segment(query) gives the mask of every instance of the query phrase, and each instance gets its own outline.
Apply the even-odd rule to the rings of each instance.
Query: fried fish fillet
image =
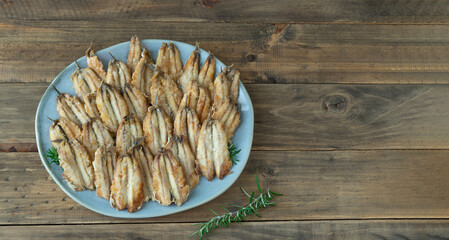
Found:
[[[158,71],[153,75],[151,82],[151,89],[150,87],[151,95],[151,101],[152,105],[157,105],[164,109],[167,114],[173,119],[177,111],[180,103],[182,99],[183,93],[179,88],[173,79],[168,75],[164,75]]]
[[[141,123],[135,114],[131,114],[124,117],[119,126],[117,132],[116,144],[118,152],[121,154],[126,153],[134,144],[137,140],[143,138],[144,135]]]
[[[76,97],[70,95],[66,93],[61,93],[58,91],[59,96],[57,98],[57,110],[60,116],[68,119],[72,121],[79,126],[89,121],[90,119],[85,110],[84,104]]]
[[[151,199],[153,195],[153,191],[152,176],[151,170],[153,162],[153,157],[149,149],[144,145],[139,145],[136,145],[130,149],[129,148],[129,152],[133,157],[135,159],[140,163],[143,180],[144,201],[146,202],[150,200]]]
[[[96,193],[98,197],[104,198],[109,200],[110,194],[110,188],[112,184],[114,171],[116,164],[117,159],[116,154],[115,147],[111,146],[105,146],[103,145],[98,148],[95,153],[95,160],[93,161],[94,175],[94,182],[96,189]]]
[[[210,53],[203,65],[198,76],[198,82],[199,86],[204,88],[207,89],[211,96],[215,95],[214,94],[214,85],[215,65],[216,61],[213,55]]]
[[[200,53],[199,51],[198,44],[195,49],[191,54],[184,67],[182,74],[179,79],[178,83],[182,91],[185,92],[187,87],[187,84],[192,81],[197,81],[198,77]]]
[[[149,105],[147,99],[143,93],[129,84],[126,84],[124,88],[123,95],[124,98],[128,106],[129,112],[135,114],[136,114],[140,121],[142,121],[145,116],[146,113]]]
[[[236,103],[238,96],[240,75],[239,71],[231,66],[225,68],[222,72],[218,74],[216,79],[214,81],[214,96],[213,94],[214,104],[215,108],[219,108],[225,101],[227,99],[231,99],[233,103]]]
[[[162,43],[160,50],[159,48],[158,56],[156,62],[156,64],[164,73],[169,75],[176,81],[178,80],[182,73],[182,64],[178,48],[171,42],[169,44],[165,43]]]
[[[199,119],[194,111],[187,107],[182,107],[184,108],[180,108],[175,118],[174,125],[174,135],[183,136],[187,140],[189,145],[192,150],[193,154],[196,154],[197,143],[198,139],[199,133],[201,126]]]
[[[85,96],[83,100],[84,100],[84,104],[85,110],[89,117],[92,118],[96,118],[100,119],[101,117],[97,107],[96,100],[96,92],[95,92]]]
[[[136,66],[134,71],[133,71],[131,83],[134,87],[138,89],[149,97],[151,96],[150,87],[151,89],[151,78],[153,77],[154,61],[151,57],[149,52],[145,48],[142,52],[142,56]]]
[[[96,100],[97,107],[100,113],[102,121],[107,128],[112,132],[116,132],[119,125],[122,120],[125,116],[129,114],[129,110],[125,101],[117,88],[108,84],[103,82],[99,89],[97,93]]]
[[[96,91],[99,87],[101,82],[101,78],[91,69],[89,67],[85,68],[81,68],[76,62],[77,68],[76,70],[70,77],[72,81],[76,94],[80,99],[82,99],[87,95]]]
[[[237,104],[231,103],[233,102],[229,99],[228,99],[224,101],[224,103],[217,109],[213,109],[212,118],[215,119],[219,120],[222,124],[224,129],[225,129],[226,133],[228,139],[231,139],[235,131],[239,124],[240,120],[240,111],[239,113]]]
[[[98,58],[93,48],[93,45],[91,45],[89,49],[86,52],[86,58],[88,67],[94,71],[102,80],[106,80],[106,72],[104,71],[103,64]]]
[[[101,146],[105,146],[114,145],[114,140],[111,134],[103,124],[97,119],[93,119],[93,120],[83,124],[82,133],[82,137],[81,137],[83,145],[85,146],[91,157],[93,159],[95,155],[96,150]]]
[[[165,147],[168,142],[169,142],[172,135],[173,127],[171,120],[162,108],[153,106],[148,109],[147,114],[144,119],[143,125],[144,135],[145,133],[146,142],[152,154],[154,155],[158,154],[161,148]]]
[[[190,191],[190,188],[186,180],[181,166],[170,151],[163,149],[155,158],[152,167],[153,179],[154,199],[163,205],[168,206],[173,202],[180,207],[187,199]]]
[[[126,63],[128,67],[131,71],[131,73],[133,73],[141,57],[142,49],[141,45],[140,40],[137,36],[133,36],[131,39],[130,44],[129,53],[128,51],[127,61]]]
[[[195,160],[195,156],[191,149],[191,148],[183,136],[177,136],[175,135],[172,139],[170,149],[172,153],[177,160],[180,164],[183,170],[184,175],[191,190],[198,184],[199,180],[199,176],[197,173],[200,169],[196,169]]]
[[[106,81],[107,83],[116,87],[119,89],[123,90],[126,84],[131,82],[131,74],[130,70],[127,66],[123,61],[117,59],[110,53],[113,59],[109,62],[107,72]]]
[[[200,122],[204,122],[209,114],[211,107],[211,100],[208,93],[207,89],[203,88],[204,87],[199,87],[197,81],[192,81],[187,84],[187,89],[182,99],[180,104],[180,108],[187,105],[190,109],[194,109],[200,121]]]
[[[68,184],[73,190],[78,191],[84,190],[86,188],[92,190],[94,189],[94,172],[91,160],[87,151],[77,140],[73,139],[68,141],[62,141],[58,152],[61,166],[64,169],[63,176],[66,180]]]
[[[225,132],[223,128],[221,123],[217,120],[207,119],[203,124],[200,133],[198,141],[197,156],[197,163],[199,166],[201,174],[205,177],[210,181],[214,178],[214,173],[219,179],[223,179],[223,177],[230,173],[230,171],[232,164],[229,153],[227,143],[228,145],[228,140]]]
[[[59,140],[67,141],[71,139],[81,140],[81,130],[78,125],[77,125],[71,121],[65,118],[62,117],[56,120],[51,120],[54,122],[53,123],[50,127],[49,132],[49,136],[53,146],[57,149],[58,149],[61,143]]]
[[[125,154],[119,157],[114,172],[113,181],[111,187],[110,202],[111,206],[116,208],[119,211],[127,208],[130,213],[138,211],[141,207],[143,203],[144,197],[143,182],[143,178],[141,168],[139,161],[135,159],[129,154]]]

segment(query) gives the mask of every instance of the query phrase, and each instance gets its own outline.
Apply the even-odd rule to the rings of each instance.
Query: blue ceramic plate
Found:
[[[70,77],[76,68],[74,62],[67,67],[56,77],[47,89],[41,99],[37,110],[35,124],[37,144],[42,163],[54,180],[63,191],[74,200],[88,209],[107,216],[123,218],[147,218],[167,215],[187,210],[201,205],[208,202],[222,194],[235,182],[242,172],[247,163],[251,148],[253,135],[254,118],[253,107],[249,96],[245,88],[241,82],[240,86],[238,102],[240,106],[241,118],[241,122],[234,135],[233,142],[242,151],[237,155],[240,162],[232,167],[232,173],[227,176],[222,180],[216,178],[209,182],[205,178],[201,177],[198,185],[192,190],[187,201],[180,208],[174,205],[168,206],[163,206],[155,202],[144,203],[140,211],[133,213],[129,213],[125,210],[120,212],[111,207],[108,201],[102,198],[97,197],[95,191],[91,191],[87,190],[78,192],[71,189],[62,176],[62,168],[53,164],[49,165],[47,159],[43,156],[47,150],[52,147],[49,137],[49,129],[51,122],[47,117],[54,119],[60,118],[56,109],[56,99],[57,95],[51,86],[52,85],[62,92],[66,92],[73,95],[75,94]],[[129,42],[124,42],[97,52],[98,57],[102,61],[104,66],[107,66],[111,58],[107,51],[108,50],[118,59],[126,62],[129,46]],[[166,40],[151,40],[142,40],[143,45],[151,52],[151,56],[155,59],[162,42],[170,42]],[[173,41],[180,51],[181,58],[184,64],[195,47],[185,43]],[[226,66],[220,60],[216,59],[216,73]],[[208,56],[208,52],[200,49],[202,64]],[[87,65],[85,56],[78,59],[78,63],[83,67]]]

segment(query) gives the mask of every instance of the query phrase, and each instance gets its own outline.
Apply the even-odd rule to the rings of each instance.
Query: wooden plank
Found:
[[[228,229],[216,229],[213,234],[206,235],[205,239],[312,239],[425,239],[447,239],[449,235],[449,220],[388,220],[366,221],[340,221],[317,221],[261,222],[249,222],[234,225]],[[172,223],[168,224],[125,224],[103,225],[87,225],[37,226],[0,226],[0,237],[7,239],[118,239],[152,239],[156,236],[165,239],[185,239],[198,229],[190,224]],[[192,239],[200,239],[196,237]]]
[[[0,52],[0,82],[49,82],[74,59],[82,56],[93,39],[98,50],[128,40],[132,35],[139,34],[142,39],[149,38],[171,39],[192,43],[199,41],[201,47],[212,52],[226,64],[234,64],[242,73],[242,80],[246,83],[351,83],[374,84],[449,84],[449,28],[444,25],[397,25],[319,24],[245,24],[193,23],[154,23],[146,21],[12,21],[2,20],[0,24]]]
[[[446,103],[449,95],[449,85],[342,85],[310,84],[298,85],[246,84],[254,105],[255,115],[254,150],[321,150],[344,149],[449,149],[449,126],[446,121],[449,117],[449,110]],[[18,152],[22,149],[35,151],[35,147],[25,145],[34,142],[34,116],[40,97],[48,86],[47,82],[29,84],[2,84],[0,90],[0,109],[5,110],[0,113],[0,150],[9,151],[13,146]]]
[[[184,1],[177,0],[149,2],[145,1],[107,1],[103,0],[92,2],[55,1],[45,0],[31,2],[23,0],[12,1],[8,0],[0,3],[0,19],[32,19],[41,20],[46,19],[63,20],[67,19],[76,20],[100,20],[134,19],[150,21],[199,22],[209,21],[218,22],[331,22],[345,23],[347,22],[392,23],[448,23],[449,10],[445,1],[423,1],[413,0],[406,3],[390,1],[350,1],[338,0],[334,1],[320,0],[309,0],[297,1],[291,0],[271,1],[244,1],[230,0],[224,1],[206,0]]]
[[[119,219],[107,217],[94,213],[71,200],[52,181],[42,165],[36,153],[0,153],[0,224],[10,225],[23,224],[123,223],[162,222],[202,222],[213,216],[209,208],[215,209],[220,213],[225,212],[219,208],[231,204],[243,204],[248,201],[239,188],[244,187],[249,191],[255,191],[254,173],[258,175],[263,188],[270,187],[273,191],[286,194],[276,199],[277,206],[264,209],[261,213],[264,221],[273,220],[377,219],[382,218],[449,218],[449,191],[449,177],[448,150],[412,150],[392,151],[290,151],[253,151],[244,172],[233,186],[218,198],[204,205],[188,211],[169,216],[145,219]]]

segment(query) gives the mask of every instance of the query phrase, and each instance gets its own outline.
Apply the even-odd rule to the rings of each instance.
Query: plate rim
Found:
[[[254,134],[254,110],[251,98],[241,80],[239,82],[239,88],[248,96],[247,101],[250,111],[248,111],[251,122],[249,141],[249,149],[245,155],[238,158],[245,159],[245,165],[242,170],[234,180],[219,192],[209,198],[206,199],[184,209],[178,211],[148,216],[133,215],[131,214],[120,216],[111,214],[100,209],[95,208],[70,192],[53,172],[50,168],[48,162],[44,156],[44,152],[41,148],[41,134],[39,130],[39,117],[41,114],[42,109],[45,104],[43,100],[44,100],[52,89],[56,80],[62,81],[62,76],[68,71],[71,66],[75,64],[73,61],[72,63],[68,65],[50,82],[47,88],[39,101],[35,117],[35,128],[36,142],[40,159],[41,159],[42,164],[52,178],[52,179],[65,194],[82,206],[94,212],[110,217],[126,219],[131,219],[152,218],[170,215],[182,212],[204,205],[206,203],[211,201],[220,196],[230,188],[239,178],[248,162],[252,147]],[[141,42],[149,40],[150,41],[172,42],[176,44],[184,45],[194,46],[188,43],[173,40],[157,39],[142,39]],[[125,45],[131,41],[127,41],[125,42],[121,42],[97,51],[97,52],[121,45]],[[222,62],[214,55],[216,62],[227,66]],[[84,56],[77,59],[78,61],[86,56]],[[200,50],[207,51],[200,48]]]

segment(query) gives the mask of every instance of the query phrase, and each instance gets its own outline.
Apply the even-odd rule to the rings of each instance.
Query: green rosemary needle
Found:
[[[44,155],[49,161],[49,165],[51,165],[53,163],[57,165],[60,165],[59,158],[59,156],[55,148],[53,146],[52,148],[47,150],[46,154]]]
[[[237,147],[233,144],[228,144],[228,148],[230,155],[231,160],[233,164],[233,165],[237,165],[237,162],[239,162],[238,158],[237,160],[237,155],[241,150],[242,149],[237,150]]]
[[[232,222],[239,223],[246,220],[247,216],[254,215],[260,217],[258,210],[263,209],[269,206],[276,206],[273,200],[275,196],[282,196],[283,194],[272,192],[268,188],[266,192],[262,192],[260,186],[257,176],[255,174],[256,183],[258,188],[259,196],[255,198],[255,191],[250,194],[243,188],[240,189],[249,197],[249,203],[243,207],[238,205],[232,204],[230,205],[238,208],[238,210],[232,212],[227,209],[223,207],[223,208],[227,213],[223,215],[218,215],[214,210],[210,209],[216,216],[210,219],[208,222],[195,224],[196,225],[201,225],[199,230],[190,235],[189,238],[197,234],[202,240],[205,234],[211,233],[215,229],[220,227],[224,227],[229,228]]]

